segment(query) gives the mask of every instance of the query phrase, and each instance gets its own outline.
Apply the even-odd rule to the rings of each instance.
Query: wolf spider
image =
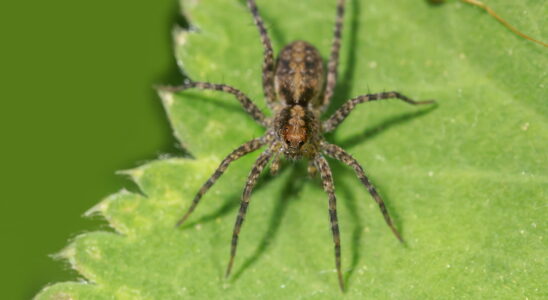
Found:
[[[337,79],[337,71],[345,5],[345,0],[338,0],[333,40],[326,76],[322,59],[318,50],[312,45],[304,41],[295,41],[284,47],[275,62],[272,46],[264,24],[254,0],[246,0],[265,49],[262,70],[262,80],[265,99],[274,116],[269,118],[241,91],[228,85],[203,82],[190,82],[174,87],[163,87],[166,91],[175,92],[193,88],[205,90],[216,90],[234,95],[248,114],[257,122],[266,128],[266,133],[261,137],[250,140],[234,150],[222,161],[216,170],[196,194],[191,205],[181,219],[177,222],[177,226],[183,224],[194,210],[202,197],[225,171],[232,162],[262,147],[267,146],[255,162],[246,182],[241,201],[239,212],[233,230],[230,258],[225,275],[230,275],[236,252],[239,234],[250,200],[251,193],[261,172],[272,158],[271,170],[274,174],[279,168],[281,154],[291,160],[305,158],[309,160],[308,172],[312,175],[319,169],[324,191],[328,194],[330,223],[334,244],[335,260],[340,288],[344,291],[344,284],[341,269],[341,250],[332,172],[323,154],[338,160],[354,169],[356,174],[378,205],[388,226],[399,240],[404,241],[393,224],[383,201],[365,174],[363,169],[356,159],[340,147],[329,143],[324,139],[323,134],[334,130],[358,104],[371,101],[395,98],[414,105],[432,103],[434,100],[422,101],[415,101],[396,91],[362,95],[349,100],[326,120],[321,121],[320,116],[327,108],[333,95]]]

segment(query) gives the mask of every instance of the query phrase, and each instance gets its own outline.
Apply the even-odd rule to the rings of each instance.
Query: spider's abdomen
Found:
[[[275,86],[278,97],[281,101],[289,105],[297,104],[305,106],[319,96],[323,88],[324,74],[323,62],[319,52],[315,47],[308,43],[303,41],[295,41],[284,47],[278,56],[275,74]]]

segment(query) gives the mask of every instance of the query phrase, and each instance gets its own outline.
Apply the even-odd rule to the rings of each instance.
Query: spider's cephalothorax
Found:
[[[202,197],[224,172],[231,162],[266,145],[266,148],[256,161],[248,177],[242,196],[239,213],[237,217],[232,236],[231,253],[226,275],[230,274],[236,252],[239,234],[250,200],[250,196],[260,174],[271,159],[270,169],[274,174],[278,169],[281,154],[289,159],[306,158],[310,163],[309,173],[319,170],[324,189],[328,196],[328,207],[334,244],[335,260],[340,288],[344,290],[340,256],[341,250],[333,180],[331,170],[324,156],[329,156],[351,167],[380,208],[386,222],[398,239],[402,240],[391,219],[380,196],[365,174],[360,164],[349,154],[339,146],[328,143],[322,134],[334,130],[358,104],[369,101],[396,98],[414,105],[432,103],[433,101],[415,101],[395,91],[362,95],[349,100],[327,119],[321,122],[320,117],[330,102],[335,88],[345,0],[337,0],[337,7],[333,41],[326,75],[320,54],[315,47],[305,41],[296,41],[284,47],[275,62],[272,46],[265,27],[254,0],[246,0],[260,34],[264,52],[262,81],[266,101],[273,114],[273,118],[267,118],[263,113],[244,93],[233,87],[223,84],[216,84],[205,82],[190,82],[180,86],[162,88],[169,93],[192,88],[222,91],[234,95],[249,115],[257,122],[266,128],[265,135],[247,142],[234,150],[223,160],[214,173],[203,185],[194,198],[192,204],[176,225],[182,224],[194,210]]]

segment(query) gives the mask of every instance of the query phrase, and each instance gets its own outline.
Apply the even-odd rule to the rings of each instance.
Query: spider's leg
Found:
[[[367,189],[378,205],[384,217],[385,221],[400,242],[404,242],[401,236],[393,224],[390,216],[382,199],[378,193],[365,174],[363,169],[356,159],[339,146],[326,143],[322,145],[322,150],[328,155],[336,159],[353,168],[357,176],[363,184]]]
[[[232,162],[251,152],[253,152],[265,144],[264,138],[257,138],[252,140],[245,143],[236,149],[223,160],[211,176],[202,186],[198,192],[195,196],[191,205],[187,211],[181,219],[177,222],[176,226],[180,226],[189,216],[194,210],[200,201],[202,197],[217,180],[220,176],[221,177],[230,164]]]
[[[266,101],[269,107],[273,109],[273,104],[276,98],[275,96],[274,79],[274,61],[272,45],[263,21],[259,13],[258,8],[254,0],[248,0],[247,4],[254,18],[254,22],[258,29],[261,37],[261,41],[264,47],[264,53],[262,73],[263,81],[263,88]]]
[[[280,152],[277,152],[273,154],[273,158],[270,167],[270,173],[271,175],[275,175],[278,173],[280,166],[281,155]]]
[[[314,160],[314,162],[318,170],[319,170],[322,181],[324,191],[328,194],[329,202],[329,214],[331,225],[331,229],[333,237],[334,244],[335,258],[339,284],[342,291],[344,291],[344,283],[342,275],[341,266],[341,257],[340,236],[337,216],[336,203],[336,198],[334,190],[334,184],[331,170],[325,158],[321,155],[317,155]]]
[[[241,91],[231,86],[224,84],[217,84],[205,82],[189,82],[179,86],[160,86],[159,89],[161,91],[176,92],[194,88],[205,90],[214,90],[223,92],[228,93],[234,95],[248,114],[257,122],[262,125],[266,127],[267,125],[267,118],[259,108],[250,100],[248,96]]]
[[[344,13],[345,5],[345,0],[338,0],[337,4],[336,17],[333,41],[331,47],[331,52],[328,64],[328,69],[326,86],[322,102],[320,104],[322,112],[327,108],[330,102],[333,95],[337,79],[337,70],[339,59],[343,22]]]
[[[307,171],[310,178],[314,178],[316,175],[318,170],[317,169],[314,161],[313,160],[309,160],[308,163]]]
[[[350,113],[358,104],[371,101],[389,99],[395,98],[414,105],[426,104],[430,104],[435,102],[434,100],[418,101],[411,99],[404,95],[400,93],[395,91],[385,92],[373,94],[368,94],[359,96],[348,101],[344,104],[327,120],[323,122],[322,127],[324,132],[329,132],[335,129]]]
[[[236,219],[233,231],[231,246],[230,260],[229,261],[226,272],[226,277],[228,277],[231,271],[235,256],[236,252],[239,234],[241,227],[245,217],[250,200],[250,196],[253,189],[261,172],[268,162],[272,156],[271,149],[267,149],[262,153],[256,161],[249,175],[243,192],[239,213]]]

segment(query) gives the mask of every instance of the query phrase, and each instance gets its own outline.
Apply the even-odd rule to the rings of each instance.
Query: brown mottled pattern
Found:
[[[319,171],[324,189],[328,196],[328,208],[334,244],[335,262],[340,289],[344,292],[344,283],[341,266],[341,251],[339,227],[337,217],[335,189],[331,170],[322,153],[330,156],[353,168],[356,174],[378,205],[387,223],[398,239],[402,240],[394,226],[383,201],[365,174],[359,163],[341,148],[326,142],[322,134],[334,130],[359,103],[382,99],[397,98],[412,104],[426,104],[434,101],[415,101],[397,92],[389,92],[359,96],[348,101],[327,120],[321,124],[320,117],[331,101],[337,79],[337,70],[342,32],[345,0],[338,0],[333,41],[326,75],[320,54],[315,47],[305,41],[296,41],[284,47],[278,56],[275,70],[271,43],[255,2],[248,0],[247,3],[260,34],[264,48],[263,69],[263,87],[267,103],[274,116],[268,119],[244,93],[227,85],[202,82],[191,82],[178,87],[165,87],[166,91],[176,92],[192,88],[221,91],[235,95],[245,110],[253,119],[266,128],[266,132],[262,137],[249,141],[235,150],[223,160],[217,169],[202,186],[184,215],[176,225],[182,224],[192,213],[202,197],[224,172],[231,162],[265,145],[268,147],[255,162],[249,175],[242,196],[240,208],[234,227],[229,261],[226,272],[226,277],[230,274],[235,258],[240,230],[245,218],[252,191],[261,172],[272,158],[270,170],[274,175],[280,167],[280,156],[290,160],[309,159],[308,172],[312,177]],[[322,95],[324,81],[327,76],[325,90]]]
[[[275,85],[277,94],[281,101],[286,104],[293,104],[306,105],[315,99],[320,95],[322,88],[324,76],[322,59],[317,49],[308,43],[303,41],[295,41],[282,49],[278,57],[275,75]]]
[[[290,147],[297,148],[303,145],[307,137],[306,125],[305,120],[305,111],[303,107],[299,105],[293,105],[290,110],[290,117],[286,125],[285,125],[283,134],[285,139],[288,143]]]
[[[318,150],[318,142],[321,138],[320,127],[320,121],[318,115],[306,107],[298,105],[294,105],[284,107],[277,112],[273,124],[273,131],[276,135],[279,141],[283,142],[281,149],[286,158],[295,159],[299,159],[303,157],[311,159],[315,156]]]

